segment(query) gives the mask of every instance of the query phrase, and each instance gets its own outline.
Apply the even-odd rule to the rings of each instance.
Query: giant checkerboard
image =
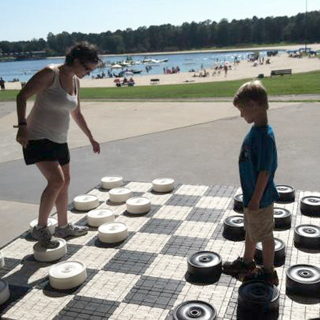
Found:
[[[53,263],[42,263],[35,261],[32,254],[34,242],[26,232],[2,249],[6,265],[0,271],[0,277],[10,283],[11,299],[0,307],[3,319],[56,319],[88,319],[92,320],[109,319],[146,319],[150,320],[169,319],[174,307],[187,300],[201,300],[212,304],[218,312],[218,319],[236,319],[238,290],[241,283],[230,276],[222,275],[217,283],[205,285],[196,285],[186,281],[187,257],[192,253],[204,250],[209,250],[220,254],[223,261],[232,260],[243,254],[244,242],[234,242],[223,238],[223,222],[226,217],[236,214],[233,210],[233,196],[241,191],[234,187],[176,184],[174,191],[167,194],[153,194],[151,183],[129,182],[124,184],[133,191],[134,196],[144,195],[152,200],[152,210],[145,215],[133,216],[127,213],[125,204],[116,205],[108,201],[108,191],[101,190],[99,185],[87,193],[98,196],[101,208],[111,208],[116,215],[116,221],[124,222],[128,226],[129,236],[123,243],[116,245],[109,245],[99,242],[96,229],[91,227],[87,235],[67,240],[68,252],[62,260],[75,260],[84,262],[87,266],[88,278],[79,288],[62,292],[49,287],[48,272]],[[290,230],[275,232],[275,236],[283,240],[286,245],[286,264],[277,269],[280,280],[280,302],[279,319],[308,319],[320,317],[319,303],[311,304],[307,301],[293,299],[287,296],[285,288],[286,270],[291,264],[304,263],[320,266],[320,254],[301,251],[295,248],[293,244],[294,226],[306,223],[319,224],[319,220],[301,215],[299,205],[301,197],[309,193],[296,191],[296,202],[278,206],[288,209],[292,214],[292,226]],[[86,224],[86,212],[76,212],[70,205],[69,220],[80,225]]]

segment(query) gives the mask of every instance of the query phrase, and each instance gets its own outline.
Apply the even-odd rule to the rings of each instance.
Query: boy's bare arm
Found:
[[[259,172],[255,189],[251,199],[248,205],[248,209],[251,210],[258,210],[260,207],[260,202],[268,182],[269,174],[269,172],[264,170]]]

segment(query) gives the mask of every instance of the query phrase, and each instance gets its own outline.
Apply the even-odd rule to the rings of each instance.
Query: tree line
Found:
[[[74,33],[63,32],[58,34],[49,33],[46,40],[42,38],[29,41],[20,41],[16,42],[0,41],[0,53],[7,54],[18,52],[38,51],[45,50],[47,56],[64,55],[67,48],[80,41],[87,41],[98,46],[101,52],[107,54],[172,51],[239,46],[254,44],[275,44],[283,42],[290,43],[312,43],[320,41],[320,10],[306,13],[301,13],[291,17],[284,16],[260,18],[255,16],[251,19],[234,20],[230,21],[223,19],[219,22],[208,20],[201,22],[184,23],[180,26],[166,24],[158,26],[140,27],[135,30],[130,29],[104,32],[99,34],[74,32]]]

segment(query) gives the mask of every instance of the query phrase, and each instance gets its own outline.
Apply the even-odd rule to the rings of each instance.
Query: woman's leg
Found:
[[[83,235],[87,233],[89,228],[87,226],[83,226],[68,224],[67,214],[68,202],[68,189],[70,182],[70,163],[62,166],[61,168],[63,172],[64,176],[64,183],[55,202],[56,207],[58,216],[58,226],[55,230],[55,236],[60,237],[58,238],[63,238],[71,236],[79,236]]]
[[[68,190],[70,182],[70,163],[67,164],[62,166],[61,166],[64,176],[64,183],[56,199],[55,204],[57,210],[58,220],[58,226],[63,226],[67,224],[68,222],[67,217],[68,197]]]
[[[46,179],[48,183],[41,196],[39,212],[38,225],[45,226],[47,225],[47,221],[50,213],[62,188],[64,184],[64,174],[62,169],[58,161],[44,161],[36,163],[36,164],[40,171]]]

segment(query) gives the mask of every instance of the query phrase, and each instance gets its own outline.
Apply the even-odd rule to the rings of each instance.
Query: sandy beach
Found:
[[[169,74],[134,76],[135,84],[137,86],[150,86],[150,79],[159,79],[158,85],[197,83],[220,81],[236,80],[256,77],[262,73],[265,77],[269,77],[272,70],[287,69],[292,69],[292,73],[299,73],[320,70],[320,58],[310,58],[306,57],[302,58],[290,58],[287,53],[281,53],[280,55],[270,58],[270,64],[258,64],[257,66],[253,66],[253,62],[243,61],[236,65],[231,65],[233,69],[229,70],[226,77],[223,71],[220,72],[222,73],[213,75],[214,71],[214,66],[212,63],[212,68],[206,70],[210,75],[206,77],[194,77],[194,74],[198,75],[201,70],[196,70],[196,72],[181,72],[177,74]],[[84,78],[86,79],[81,79],[81,87],[89,88],[90,87],[115,87],[114,78],[94,79]],[[6,83],[6,89],[21,89],[20,81],[14,83]],[[303,45],[297,45],[293,46],[277,47],[277,49],[293,50],[305,46]],[[314,50],[320,50],[320,44],[312,44],[314,45],[308,45]],[[259,50],[252,48],[246,48],[246,50]]]

